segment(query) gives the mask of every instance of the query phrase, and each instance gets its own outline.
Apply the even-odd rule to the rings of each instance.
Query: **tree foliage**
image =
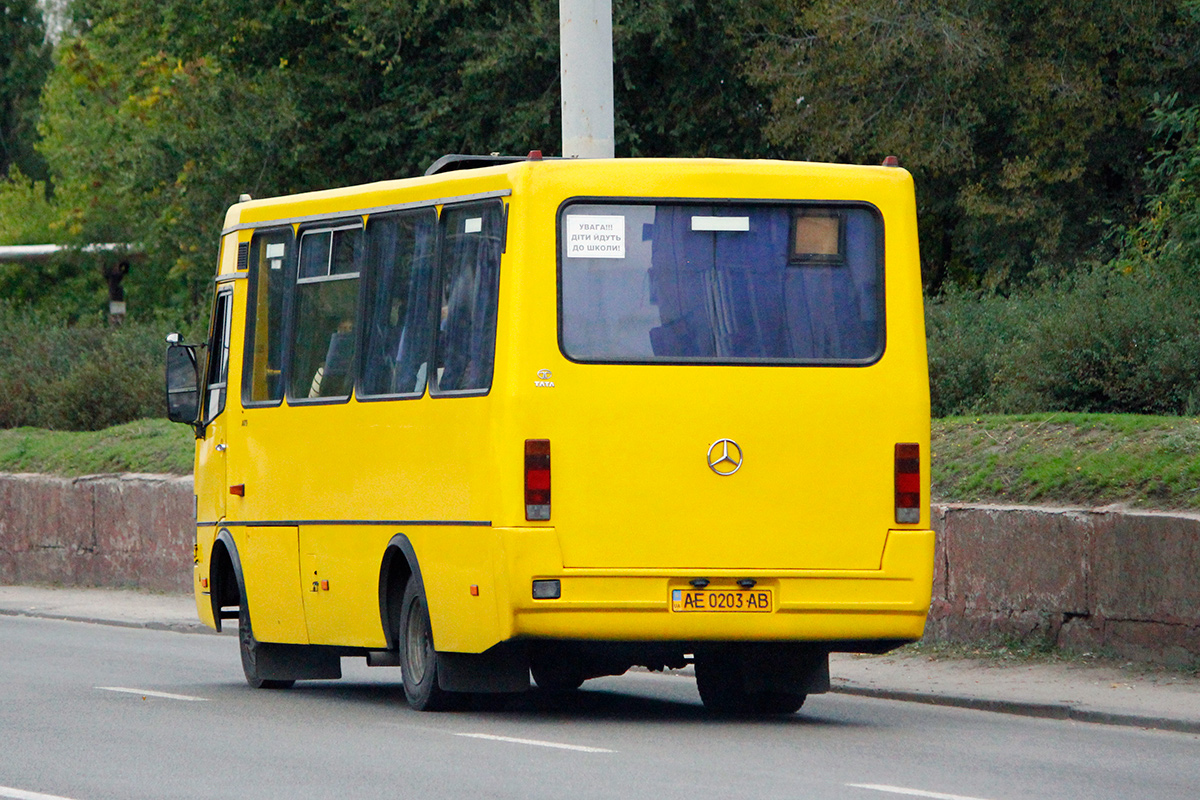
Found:
[[[207,286],[224,209],[242,192],[260,196],[413,175],[444,153],[556,151],[560,135],[557,2],[545,0],[279,0],[265,4],[236,0],[75,0],[77,37],[62,42],[44,98],[43,147],[61,191],[58,201],[65,228],[80,241],[130,241],[147,246],[150,260],[127,280],[145,304],[196,303]],[[760,131],[766,103],[739,70],[744,47],[743,5],[732,0],[658,1],[618,5],[615,27],[618,152],[623,155],[758,155],[764,149]]]
[[[772,157],[871,163],[895,153],[917,178],[923,269],[932,295],[929,326],[935,409],[947,411],[1065,409],[1196,412],[1200,403],[1200,152],[1200,0],[742,0],[614,0],[616,138],[618,156]],[[225,210],[242,192],[264,196],[415,175],[443,153],[556,152],[560,138],[557,1],[534,0],[67,0],[72,17],[51,61],[34,0],[12,0],[0,23],[0,176],[0,243],[135,242],[147,252],[125,281],[134,318],[171,307],[176,318],[203,314]],[[97,261],[73,257],[34,268],[0,265],[0,297],[56,310],[55,320],[92,320],[106,296]]]
[[[1145,177],[1150,193],[1143,219],[1124,230],[1120,257],[1037,287],[1025,287],[1008,297],[948,289],[927,309],[933,409],[938,415],[990,411],[1069,410],[1196,415],[1200,408],[1200,233],[1200,106],[1181,106],[1176,95],[1159,98],[1149,118],[1154,147]]]
[[[6,0],[0,8],[0,179],[7,175],[13,165],[32,179],[44,180],[46,176],[45,165],[35,150],[38,103],[39,94],[50,67],[50,47],[45,41],[45,29],[36,0]]]
[[[935,292],[946,280],[998,288],[1111,256],[1143,209],[1151,131],[1144,118],[1154,95],[1179,94],[1181,107],[1200,101],[1200,14],[1195,0],[1117,0],[1097,5],[1081,0],[674,0],[617,1],[614,10],[617,155],[778,157],[874,163],[894,153],[917,175],[926,281]],[[132,307],[196,304],[208,287],[224,210],[242,192],[260,196],[413,175],[445,152],[555,152],[560,136],[557,2],[543,0],[73,0],[75,37],[61,41],[42,99],[41,148],[52,171],[58,230],[75,241],[129,241],[146,246],[150,256],[128,278]]]
[[[818,0],[788,19],[777,19],[771,32],[754,51],[754,79],[772,91],[772,114],[767,137],[789,155],[832,160],[875,161],[885,153],[897,153],[919,179],[927,283],[936,289],[947,275],[1001,286],[1041,266],[1069,266],[1083,258],[1101,256],[1107,231],[1136,212],[1149,137],[1142,120],[1153,94],[1167,87],[1193,98],[1197,94],[1198,26],[1194,3],[1121,0],[1097,4],[1083,0],[912,0]]]
[[[1153,272],[1165,277],[1173,277],[1181,284],[1180,288],[1192,295],[1200,272],[1200,106],[1180,106],[1177,93],[1158,100],[1150,116],[1156,146],[1146,174],[1151,190],[1144,218],[1127,232],[1120,264],[1126,272]]]

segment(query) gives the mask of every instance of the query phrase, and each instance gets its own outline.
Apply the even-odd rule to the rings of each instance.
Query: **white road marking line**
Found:
[[[494,735],[481,733],[455,733],[456,736],[544,747],[582,752],[597,753],[613,753],[617,751],[609,749],[529,739]]]
[[[207,698],[176,694],[135,688],[117,687],[107,687],[97,686],[96,689],[107,691],[140,695],[144,697],[152,697],[185,701],[200,702],[206,702]]]
[[[59,796],[21,790],[13,788],[0,786],[0,797],[15,800],[70,800],[72,799]]]
[[[845,786],[901,795],[928,798],[935,800],[985,800],[981,798],[907,788],[884,785],[868,784],[856,784],[852,783]]]

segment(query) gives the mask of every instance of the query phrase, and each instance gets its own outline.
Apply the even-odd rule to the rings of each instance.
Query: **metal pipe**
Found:
[[[559,0],[560,26],[560,62],[562,129],[562,153],[564,157],[611,158],[615,155],[613,105],[612,0]]]
[[[142,255],[138,246],[120,243],[98,243],[79,246],[48,244],[24,245],[0,245],[0,263],[36,263],[48,261],[59,253],[71,252],[94,253],[117,253],[135,257]]]

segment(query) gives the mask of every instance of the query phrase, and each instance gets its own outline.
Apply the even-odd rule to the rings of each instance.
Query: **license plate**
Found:
[[[767,589],[742,590],[738,589],[672,589],[671,594],[672,612],[722,612],[745,613],[770,613],[773,608],[773,599],[771,590]]]

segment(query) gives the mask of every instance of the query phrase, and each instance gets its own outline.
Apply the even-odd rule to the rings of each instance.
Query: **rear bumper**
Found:
[[[661,570],[583,570],[562,568],[553,529],[501,529],[505,544],[509,615],[511,626],[506,638],[649,641],[824,641],[832,642],[911,641],[921,638],[931,598],[934,544],[933,530],[890,530],[879,570],[711,570],[702,575],[711,581],[710,588],[726,587],[736,591],[736,580],[753,578],[757,589],[771,589],[774,609],[769,613],[672,612],[669,593],[697,575]],[[530,585],[535,580],[556,579],[561,582],[561,598],[552,600],[533,600]]]

